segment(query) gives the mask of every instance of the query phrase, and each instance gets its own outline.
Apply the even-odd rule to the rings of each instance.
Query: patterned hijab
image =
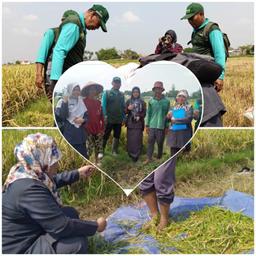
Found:
[[[180,90],[177,95],[174,105],[174,109],[180,109],[182,108],[186,110],[184,111],[188,111],[191,106],[189,104],[187,100],[188,100],[189,95],[187,91],[188,90],[182,89],[184,90]],[[180,95],[184,96],[186,100],[185,100],[184,104],[179,104],[177,101],[177,97]]]
[[[53,138],[45,134],[38,133],[36,134],[31,134],[24,138],[22,142],[16,145],[14,150],[14,154],[18,162],[11,168],[6,180],[4,184],[3,190],[6,190],[10,184],[17,180],[21,179],[26,178],[34,179],[42,182],[50,191],[57,202],[61,205],[62,203],[57,191],[56,185],[52,179],[47,175],[46,170],[55,163],[61,159],[61,153],[56,144]]]
[[[134,105],[134,109],[131,111],[133,115],[137,115],[138,113],[142,112],[143,108],[143,100],[141,99],[141,95],[140,88],[136,86],[132,88],[132,92],[130,100],[130,103]],[[138,98],[134,98],[133,95],[133,93],[136,89],[139,93],[139,94]]]

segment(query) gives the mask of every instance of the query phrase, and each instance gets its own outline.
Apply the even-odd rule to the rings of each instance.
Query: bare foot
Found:
[[[142,228],[146,231],[153,227],[156,227],[159,221],[160,217],[160,216],[161,215],[157,214],[155,215],[150,219],[152,220],[150,220],[144,224]]]
[[[157,231],[160,232],[161,231],[168,226],[169,222],[168,219],[165,219],[161,218],[159,223],[157,227]]]

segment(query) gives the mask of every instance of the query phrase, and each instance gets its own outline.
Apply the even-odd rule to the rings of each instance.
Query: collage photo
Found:
[[[43,1],[18,2],[5,0],[2,5],[2,176],[2,254],[11,254],[204,254],[254,254],[254,31],[254,2],[218,1],[177,2],[171,1],[164,2],[70,1],[55,2]]]

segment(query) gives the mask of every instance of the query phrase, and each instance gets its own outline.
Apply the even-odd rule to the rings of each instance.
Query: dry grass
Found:
[[[225,127],[236,127],[253,126],[253,124],[243,116],[244,112],[250,107],[253,106],[253,98],[254,92],[253,88],[254,82],[254,73],[253,69],[254,65],[253,57],[238,57],[234,58],[229,58],[227,62],[226,72],[225,73],[224,88],[221,93],[221,97],[227,109],[227,113],[225,114],[223,119]]]
[[[201,174],[200,176],[192,178],[192,179],[185,182],[181,182],[177,181],[176,195],[183,197],[215,197],[223,195],[227,190],[231,189],[242,192],[254,195],[254,174],[250,172],[251,173],[245,174],[239,174],[236,172],[240,169],[233,167],[226,167],[225,169],[217,173],[213,172],[209,172],[205,175]]]
[[[2,86],[3,94],[2,100],[3,108],[3,126],[12,126],[16,122],[12,119],[14,115],[23,110],[26,105],[31,101],[38,99],[43,96],[43,90],[39,90],[35,85],[35,65],[30,65],[26,66],[20,65],[4,65],[2,68],[2,80],[3,88]],[[35,124],[35,126],[40,126],[40,122],[39,124]]]

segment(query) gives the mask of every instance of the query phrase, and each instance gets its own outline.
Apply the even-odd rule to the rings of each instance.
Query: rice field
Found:
[[[32,102],[36,100],[41,98],[44,94],[43,90],[38,89],[35,85],[35,65],[3,65],[2,70],[2,91],[3,95],[2,100],[3,108],[3,126],[20,126],[13,119],[16,113],[22,112],[27,105]],[[35,126],[41,126],[39,121],[38,124],[33,125]]]
[[[224,88],[220,95],[226,107],[227,112],[224,116],[223,122],[225,127],[238,127],[253,126],[253,124],[243,116],[244,112],[249,108],[253,106],[254,102],[254,97],[253,99],[254,91],[254,65],[252,57],[233,57],[228,59],[226,65],[227,65],[225,73]]]
[[[226,179],[225,175],[228,169],[228,175],[238,171],[244,166],[253,167],[253,130],[199,130],[192,143],[192,149],[190,153],[181,155],[178,159],[176,171],[177,177],[177,188],[180,195],[185,196],[193,195],[198,196],[202,195],[207,196],[216,196],[231,187],[238,190],[253,194],[253,178],[247,179],[242,182],[242,178],[233,180],[223,184]],[[60,134],[57,129],[53,130],[2,130],[3,143],[2,164],[2,180],[4,182],[10,169],[16,162],[13,152],[16,144],[22,141],[25,136],[29,134],[38,132],[45,133],[55,138],[63,154],[63,157],[60,162],[60,170],[71,170],[86,164],[85,160],[72,150]],[[103,174],[99,171],[96,171],[94,176],[86,182],[82,181],[62,190],[62,194],[64,202],[82,206],[84,203],[93,202],[95,198],[106,197],[119,196],[123,198],[123,194],[119,187]],[[143,172],[148,170],[141,169],[142,175],[138,170],[138,166],[132,166],[128,163],[122,162],[118,167],[112,159],[108,164],[116,172],[128,173],[130,177],[135,177],[134,186],[144,177]],[[208,178],[212,180],[210,188],[205,182]],[[223,177],[223,182],[213,182],[219,177]],[[187,184],[195,179],[196,183]]]
[[[45,109],[41,111],[41,103],[39,99],[45,98],[43,90],[36,88],[35,83],[35,65],[3,65],[2,69],[3,77],[2,83],[3,85],[3,126],[27,126],[42,127],[53,126],[52,111],[49,103],[47,103]],[[253,79],[254,75],[253,70],[253,57],[234,57],[228,59],[224,84],[224,90],[220,93],[228,112],[224,115],[224,126],[237,127],[252,126],[252,123],[243,116],[244,112],[250,107],[253,106]],[[107,62],[116,67],[118,67],[131,61],[128,60],[111,60]],[[39,117],[44,114],[44,118]],[[22,118],[23,115],[27,118]]]
[[[192,175],[196,170],[190,167],[191,162],[195,163],[197,169],[199,169],[200,161],[201,158],[211,159],[215,163],[220,165],[223,164],[223,159],[227,153],[234,154],[247,149],[253,151],[253,131],[243,130],[222,132],[218,130],[199,130],[193,138],[192,141],[192,147],[191,152],[186,152],[180,157],[182,158],[181,163],[183,167],[179,177],[187,177],[189,172]],[[157,148],[155,144],[155,149],[152,162],[146,164],[143,162],[147,159],[146,155],[147,141],[147,135],[144,131],[142,153],[138,161],[135,164],[128,155],[126,151],[126,129],[123,128],[121,134],[119,152],[117,156],[113,157],[111,153],[111,138],[107,145],[106,153],[101,163],[101,168],[112,177],[124,188],[130,188],[136,185],[138,180],[146,176],[160,165],[170,158],[170,148],[164,143],[163,157],[160,159],[156,159]],[[206,168],[207,166],[201,166],[201,168]],[[179,168],[177,166],[177,172],[179,172]],[[222,158],[222,162],[218,160]],[[208,136],[205,136],[207,132]]]

